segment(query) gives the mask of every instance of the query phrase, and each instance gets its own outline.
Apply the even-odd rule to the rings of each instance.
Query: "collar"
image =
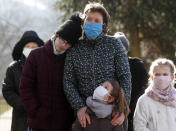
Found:
[[[52,45],[53,49],[53,53],[56,55],[60,55],[64,53],[66,51],[58,51],[55,46],[54,41],[55,43],[54,39],[51,38]]]
[[[101,43],[101,42],[103,39],[105,35],[103,34],[105,33],[101,33],[95,40],[91,40],[86,37],[88,36],[84,35],[84,36],[82,40],[83,40],[83,43],[87,45],[87,44],[95,46],[93,45],[100,43]]]

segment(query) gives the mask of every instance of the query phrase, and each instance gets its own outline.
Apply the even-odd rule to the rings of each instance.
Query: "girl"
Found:
[[[149,86],[146,90],[144,94],[139,98],[134,115],[134,123],[133,121],[135,131],[176,131],[176,115],[175,117],[176,111],[176,91],[173,86],[175,70],[175,67],[172,61],[167,59],[162,58],[161,60],[161,58],[156,60],[152,63],[149,73],[150,77],[149,82]]]
[[[123,128],[121,124],[118,125],[120,126],[113,126],[110,122],[113,116],[118,112],[119,116],[123,113],[125,117],[127,117],[130,111],[125,98],[123,90],[120,87],[118,82],[116,81],[105,81],[105,82],[94,90],[93,96],[88,97],[86,101],[87,107],[87,112],[90,116],[91,124],[89,124],[85,127],[87,128],[82,128],[78,121],[79,120],[76,120],[74,128],[74,131],[117,131],[123,131]]]

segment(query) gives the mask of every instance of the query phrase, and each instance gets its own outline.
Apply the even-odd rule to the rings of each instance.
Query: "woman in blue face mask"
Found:
[[[94,89],[104,81],[107,80],[117,80],[120,84],[121,88],[124,90],[127,101],[129,102],[130,98],[130,81],[131,77],[129,67],[128,59],[125,53],[120,41],[114,37],[106,35],[108,29],[108,25],[110,17],[108,13],[101,3],[90,3],[85,6],[83,17],[84,21],[83,26],[84,35],[74,47],[69,50],[65,63],[64,74],[64,90],[67,97],[71,105],[77,114],[77,117],[82,127],[86,127],[87,125],[91,123],[91,117],[86,111],[87,108],[85,104],[86,98],[93,95]],[[121,125],[124,120],[124,115],[123,113],[118,117],[117,115],[111,119],[111,125]]]
[[[109,22],[110,17],[108,13],[104,7],[103,8],[103,5],[101,9],[96,11],[97,10],[90,7],[92,5],[87,5],[84,11],[84,17],[83,15],[84,19],[83,30],[88,39],[92,39],[94,40],[102,33],[106,34],[107,32],[107,26]],[[98,5],[97,3],[97,8],[99,8]],[[96,8],[95,6],[94,8]],[[89,8],[91,9],[88,9]]]

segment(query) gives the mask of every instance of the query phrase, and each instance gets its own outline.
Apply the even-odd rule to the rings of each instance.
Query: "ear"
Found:
[[[106,29],[107,26],[104,22],[103,24],[102,31],[103,33]]]
[[[173,73],[171,76],[171,77],[172,82],[175,78],[175,75]]]

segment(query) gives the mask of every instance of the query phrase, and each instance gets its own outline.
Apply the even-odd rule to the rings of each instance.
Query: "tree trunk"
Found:
[[[130,56],[135,57],[141,57],[141,53],[140,42],[138,34],[138,32],[137,31],[133,32],[135,31],[131,32],[130,33],[130,39],[129,37],[130,45]]]

